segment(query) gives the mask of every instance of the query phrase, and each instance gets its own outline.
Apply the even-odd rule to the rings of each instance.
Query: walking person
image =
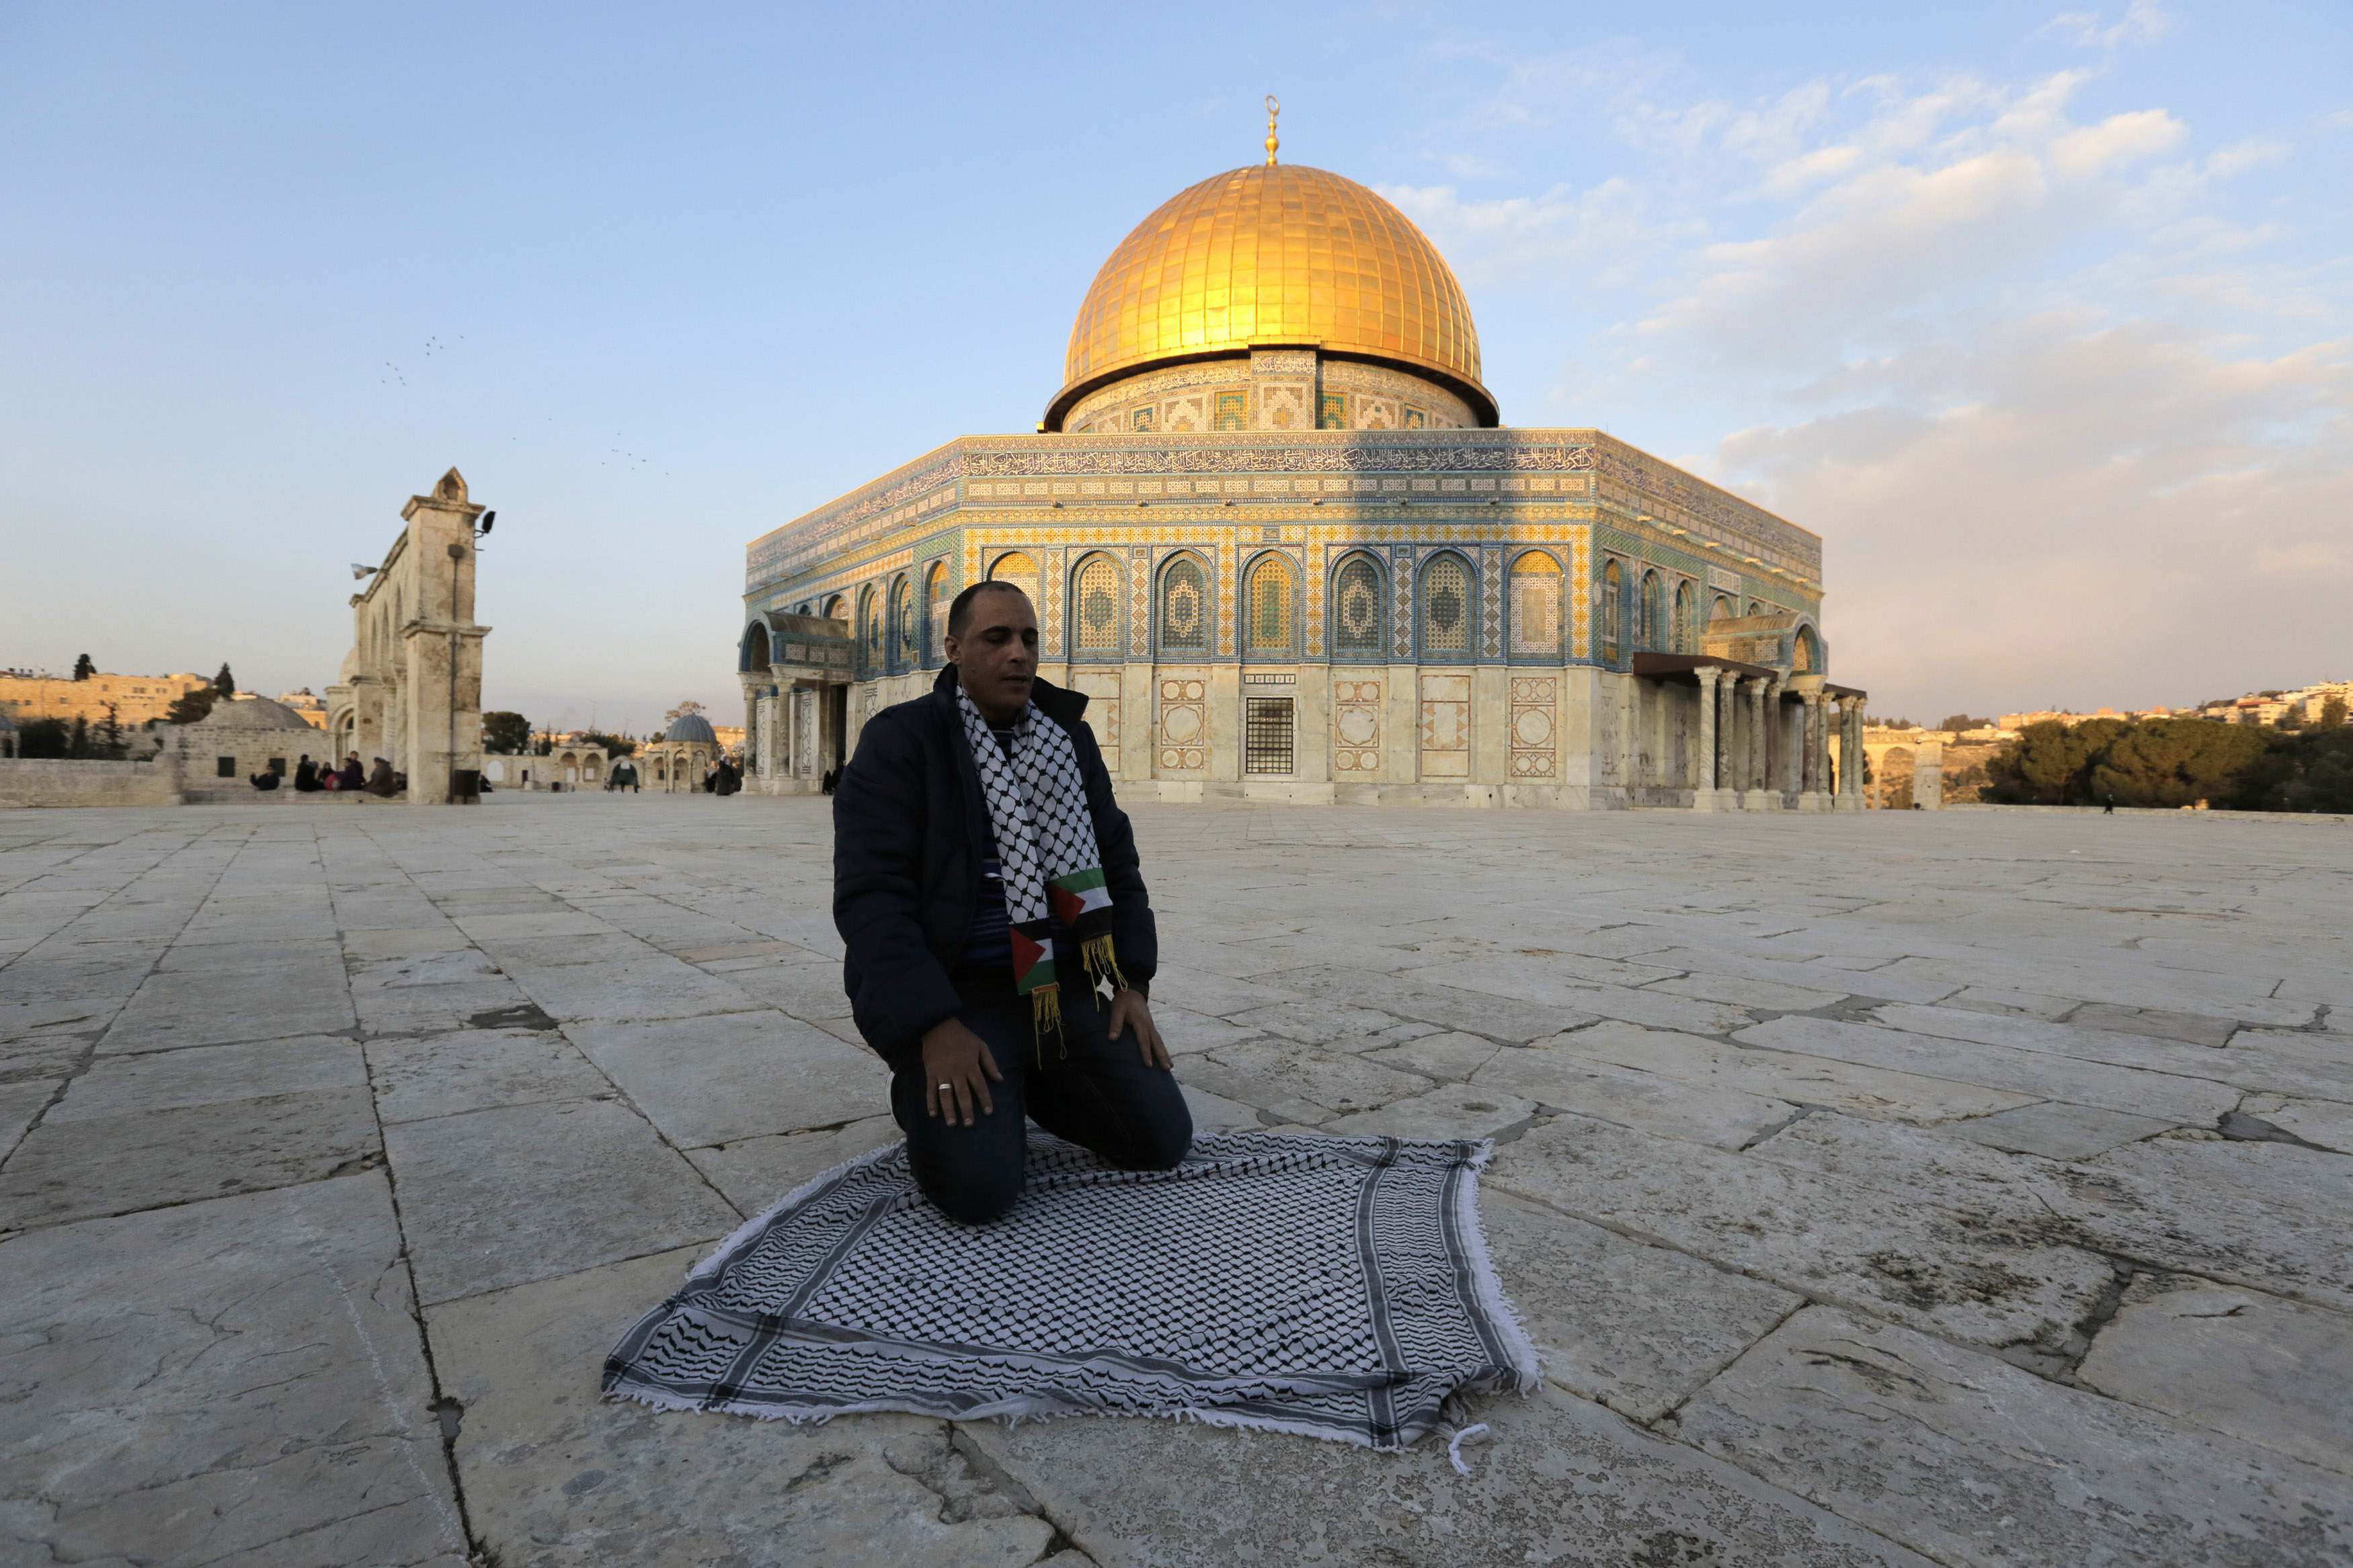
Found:
[[[845,982],[860,1034],[892,1067],[892,1112],[907,1136],[911,1166],[923,1192],[947,1215],[968,1224],[987,1221],[1009,1210],[1022,1188],[1027,1119],[1124,1169],[1172,1169],[1190,1146],[1192,1125],[1145,994],[1156,963],[1156,931],[1133,835],[1083,715],[1087,699],[1037,678],[1037,616],[1025,593],[988,580],[965,589],[949,607],[944,667],[929,695],[887,709],[869,721],[835,792],[835,921],[846,945]]]

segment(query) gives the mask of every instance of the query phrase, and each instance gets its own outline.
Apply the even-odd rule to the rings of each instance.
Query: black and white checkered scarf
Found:
[[[1010,754],[960,684],[955,694],[964,731],[976,763],[997,847],[1010,933],[1017,994],[1031,996],[1039,1037],[1060,1029],[1059,988],[1053,956],[1053,929],[1058,921],[1076,941],[1091,979],[1122,986],[1112,940],[1113,905],[1075,747],[1065,730],[1028,703],[1011,728]]]

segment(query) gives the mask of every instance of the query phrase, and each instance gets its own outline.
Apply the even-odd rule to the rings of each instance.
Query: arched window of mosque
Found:
[[[880,597],[871,586],[861,594],[860,615],[860,643],[861,658],[870,670],[880,666],[882,648],[882,642],[880,617]]]
[[[1287,653],[1292,650],[1294,599],[1293,574],[1284,557],[1268,553],[1253,564],[1248,578],[1248,607],[1246,616],[1246,651],[1251,653]]]
[[[1601,658],[1605,662],[1615,663],[1620,659],[1623,648],[1624,594],[1623,574],[1619,561],[1612,559],[1606,563],[1602,577],[1600,613],[1601,629]]]
[[[847,626],[849,620],[849,605],[846,595],[837,595],[828,601],[823,616],[829,621]]]
[[[770,667],[771,659],[768,635],[765,624],[755,621],[747,628],[744,641],[743,668],[747,671],[765,670]]]
[[[1468,654],[1471,645],[1470,625],[1471,590],[1469,572],[1460,556],[1440,555],[1423,571],[1421,623],[1422,647],[1426,655]]]
[[[1733,601],[1719,594],[1715,599],[1711,608],[1709,623],[1711,626],[1721,621],[1736,617],[1736,613]]]
[[[1076,575],[1072,598],[1076,622],[1074,642],[1080,653],[1116,653],[1120,651],[1125,637],[1121,598],[1121,574],[1116,563],[1108,556],[1095,555],[1082,563]]]
[[[1182,556],[1164,573],[1160,595],[1159,638],[1163,651],[1177,653],[1208,653],[1210,644],[1209,630],[1210,617],[1207,577],[1197,559]]]
[[[1636,650],[1655,650],[1662,647],[1665,616],[1665,602],[1662,579],[1655,571],[1645,571],[1641,583],[1641,599],[1635,641]]]
[[[1368,556],[1356,553],[1343,562],[1334,580],[1334,650],[1341,656],[1378,656],[1386,652],[1383,624],[1386,595],[1378,565]]]
[[[951,600],[947,592],[948,572],[944,561],[933,563],[925,575],[924,598],[924,618],[927,657],[937,658],[943,656],[946,615]]]
[[[1034,610],[1040,603],[1039,565],[1033,557],[1022,552],[1011,552],[998,557],[988,574],[990,580],[1006,582],[1020,589],[1029,599]]]
[[[1560,649],[1561,619],[1560,609],[1562,573],[1557,562],[1548,553],[1534,550],[1520,556],[1514,563],[1509,580],[1509,600],[1511,650],[1515,655],[1557,657]]]
[[[1814,634],[1810,628],[1800,626],[1794,639],[1792,674],[1810,674],[1818,668],[1819,652]]]
[[[913,583],[904,575],[897,579],[892,591],[892,618],[894,624],[895,649],[893,658],[896,668],[902,670],[913,668],[919,660],[918,626],[916,618]]]
[[[1756,616],[1765,613],[1762,605],[1755,599],[1751,599],[1748,604],[1746,614],[1750,616]]]
[[[1673,650],[1680,652],[1695,652],[1697,639],[1695,622],[1695,595],[1688,580],[1678,583],[1674,593]]]

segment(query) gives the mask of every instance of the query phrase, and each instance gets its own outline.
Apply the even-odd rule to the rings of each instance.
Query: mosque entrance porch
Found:
[[[819,616],[768,612],[752,617],[739,643],[739,676],[745,702],[744,772],[746,787],[765,795],[817,793],[826,773],[841,767],[847,752],[849,685],[856,671],[856,646],[846,623]]]

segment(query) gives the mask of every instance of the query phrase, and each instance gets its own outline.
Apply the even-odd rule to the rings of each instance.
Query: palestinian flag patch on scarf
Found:
[[[1092,985],[1108,978],[1115,989],[1123,989],[1112,938],[1113,905],[1074,746],[1068,732],[1029,703],[1012,727],[1010,754],[960,684],[955,694],[968,745],[976,765],[998,850],[1010,934],[1016,993],[1032,999],[1034,1033],[1040,1046],[1048,1032],[1060,1037],[1060,985],[1053,955],[1053,931],[1058,921],[1077,942]]]

